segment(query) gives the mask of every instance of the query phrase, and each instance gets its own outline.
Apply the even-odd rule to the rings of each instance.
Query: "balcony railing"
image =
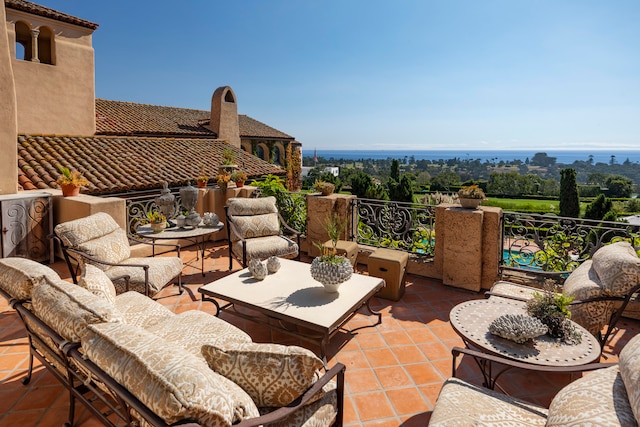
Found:
[[[640,226],[617,222],[601,221],[511,212],[504,212],[503,221],[503,251],[502,264],[507,267],[526,270],[540,270],[549,272],[570,271],[592,256],[595,251],[604,245],[618,241],[628,241],[636,248],[640,243]]]
[[[158,192],[153,194],[145,194],[122,197],[126,199],[128,232],[130,237],[135,239],[137,235],[136,235],[135,230],[141,221],[146,221],[147,213],[158,209],[154,199],[159,196]],[[182,208],[181,203],[181,199],[178,188],[171,189],[171,194],[175,195],[174,209],[176,217]]]
[[[354,199],[354,215],[356,219],[357,228],[355,234],[355,239],[359,244],[396,249],[420,255],[432,257],[435,252],[435,206],[430,205],[366,199]]]

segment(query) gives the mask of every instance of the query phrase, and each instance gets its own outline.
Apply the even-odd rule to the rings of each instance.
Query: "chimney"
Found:
[[[211,104],[210,127],[217,135],[219,139],[224,139],[230,144],[236,147],[240,148],[241,144],[239,132],[239,124],[237,108],[236,97],[230,86],[224,86],[216,89],[213,94]]]

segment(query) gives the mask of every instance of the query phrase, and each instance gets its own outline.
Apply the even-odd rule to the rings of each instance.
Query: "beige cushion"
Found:
[[[55,280],[60,280],[59,276],[54,270],[49,267],[29,259],[17,257],[0,259],[0,288],[14,298],[18,300],[30,300],[32,297],[32,289],[34,286],[44,282],[45,277]]]
[[[429,423],[429,427],[460,426],[545,426],[546,421],[547,409],[503,394],[492,390],[470,384],[456,378],[450,378],[444,384],[439,395]]]
[[[629,402],[636,419],[640,421],[640,335],[637,335],[629,341],[622,350],[619,357],[619,370],[627,392]]]
[[[105,322],[122,322],[123,318],[119,311],[105,300],[97,297],[87,290],[77,285],[60,280],[53,281],[47,278],[44,283],[33,288],[33,313],[65,339],[75,342],[79,342],[86,331],[88,325]]]
[[[258,406],[283,406],[288,404],[296,398],[315,382],[318,372],[323,366],[322,361],[310,351],[300,347],[274,344],[243,343],[230,345],[220,348],[209,345],[202,346],[202,353],[209,366],[215,371],[223,375],[243,388],[252,398]]]
[[[233,216],[233,229],[232,240],[236,241],[242,238],[247,239],[266,236],[280,235],[280,229],[278,217],[276,213],[272,213],[270,214],[264,214],[249,216]]]
[[[116,291],[114,285],[106,274],[100,269],[92,265],[84,263],[82,268],[83,268],[78,284],[82,287],[88,290],[95,295],[101,297],[111,304],[115,304]]]
[[[202,345],[209,344],[215,346],[223,346],[226,344],[251,342],[251,337],[235,326],[219,318],[201,311],[193,310],[189,310],[177,315],[165,318],[160,320],[154,325],[147,328],[148,331],[172,343],[185,349],[199,358],[203,357],[201,349]]]
[[[180,258],[176,256],[170,257],[129,258],[123,261],[124,264],[145,265],[149,265],[149,285],[151,295],[160,291],[164,286],[181,273],[183,264]],[[145,277],[143,268],[133,267],[115,266],[107,269],[105,272],[112,280],[118,294],[126,291],[124,279],[115,279],[124,275],[129,275],[130,286],[129,290],[133,290],[144,293]]]
[[[601,296],[606,296],[595,271],[592,267],[592,261],[588,260],[583,263],[571,273],[564,283],[562,292],[568,296],[573,296],[576,301]],[[572,314],[571,319],[585,328],[593,335],[597,335],[608,321],[614,308],[613,302],[609,301],[602,301],[583,304],[577,304],[569,307]]]
[[[192,419],[202,425],[213,426],[228,426],[245,418],[259,416],[258,410],[247,394],[229,380],[207,368],[206,363],[191,354],[140,328],[125,324],[102,324],[90,326],[82,344],[84,351],[92,361],[126,388],[167,423],[174,423],[186,419]]]
[[[617,365],[590,373],[566,386],[557,393],[550,405],[547,423],[548,427],[583,426],[635,426],[636,423],[627,398],[627,394]]]
[[[130,257],[130,246],[126,232],[119,228],[110,233],[95,239],[78,244],[75,248],[80,251],[88,255],[101,261],[112,263],[120,263]],[[94,263],[99,269],[106,270],[110,266],[100,263]]]
[[[80,244],[108,234],[120,228],[114,219],[107,213],[100,212],[89,216],[59,224],[55,228],[55,233],[62,241],[66,246],[74,248]]]
[[[338,400],[335,380],[331,381],[324,386],[319,400],[314,400],[297,410],[287,417],[275,423],[269,424],[269,427],[309,427],[332,426],[337,416],[337,404]],[[262,414],[266,414],[275,408],[259,408]]]
[[[631,244],[627,242],[617,242],[600,248],[593,256],[593,267],[599,278],[605,291],[610,295],[622,296],[628,293],[630,289],[639,284],[640,284],[640,260]]]
[[[125,323],[143,328],[147,328],[155,324],[159,321],[166,318],[175,316],[175,314],[165,306],[138,292],[134,291],[130,291],[117,295],[114,304],[123,317]]]
[[[230,198],[227,200],[228,212],[229,215],[255,215],[273,213],[277,213],[276,200],[272,195],[267,197],[257,198],[252,199],[248,198]]]
[[[271,256],[288,257],[295,257],[298,252],[298,244],[283,236],[268,236],[249,239],[245,241],[240,241],[233,245],[233,252],[238,258],[242,259],[243,246],[246,244],[246,252],[248,260],[254,259],[266,259]]]

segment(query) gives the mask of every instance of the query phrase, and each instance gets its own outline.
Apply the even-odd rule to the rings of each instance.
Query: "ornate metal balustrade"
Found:
[[[571,271],[593,255],[596,250],[602,246],[613,242],[626,240],[636,247],[640,245],[640,226],[617,222],[599,221],[542,215],[511,212],[505,212],[503,219],[503,254],[502,264],[507,267],[526,270],[559,271]]]
[[[354,199],[353,209],[357,227],[355,234],[356,241],[361,244],[379,247],[388,247],[426,256],[433,256],[435,252],[435,205],[405,203],[401,202],[365,199]]]
[[[281,192],[276,194],[276,203],[279,211],[288,225],[297,231],[306,234],[306,219],[307,215],[306,196],[304,193],[292,192]]]
[[[155,193],[123,197],[126,198],[128,231],[131,238],[137,238],[136,236],[135,230],[141,221],[146,221],[147,213],[158,210],[158,207],[154,201],[155,198],[159,196],[159,192]],[[177,216],[182,208],[181,203],[181,199],[178,188],[171,189],[171,193],[175,196],[174,206],[175,210],[175,216]]]

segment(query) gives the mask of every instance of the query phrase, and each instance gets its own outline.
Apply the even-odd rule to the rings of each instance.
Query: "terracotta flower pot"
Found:
[[[475,209],[481,204],[482,200],[483,199],[479,199],[465,198],[460,197],[459,199],[460,205],[464,208],[471,209]]]
[[[197,181],[197,184],[198,188],[206,188],[207,184],[207,181]]]
[[[244,185],[244,181],[236,181],[235,183],[237,187],[243,187]]]
[[[64,197],[73,196],[78,196],[80,187],[73,184],[60,184],[61,190],[62,190],[62,194]]]

